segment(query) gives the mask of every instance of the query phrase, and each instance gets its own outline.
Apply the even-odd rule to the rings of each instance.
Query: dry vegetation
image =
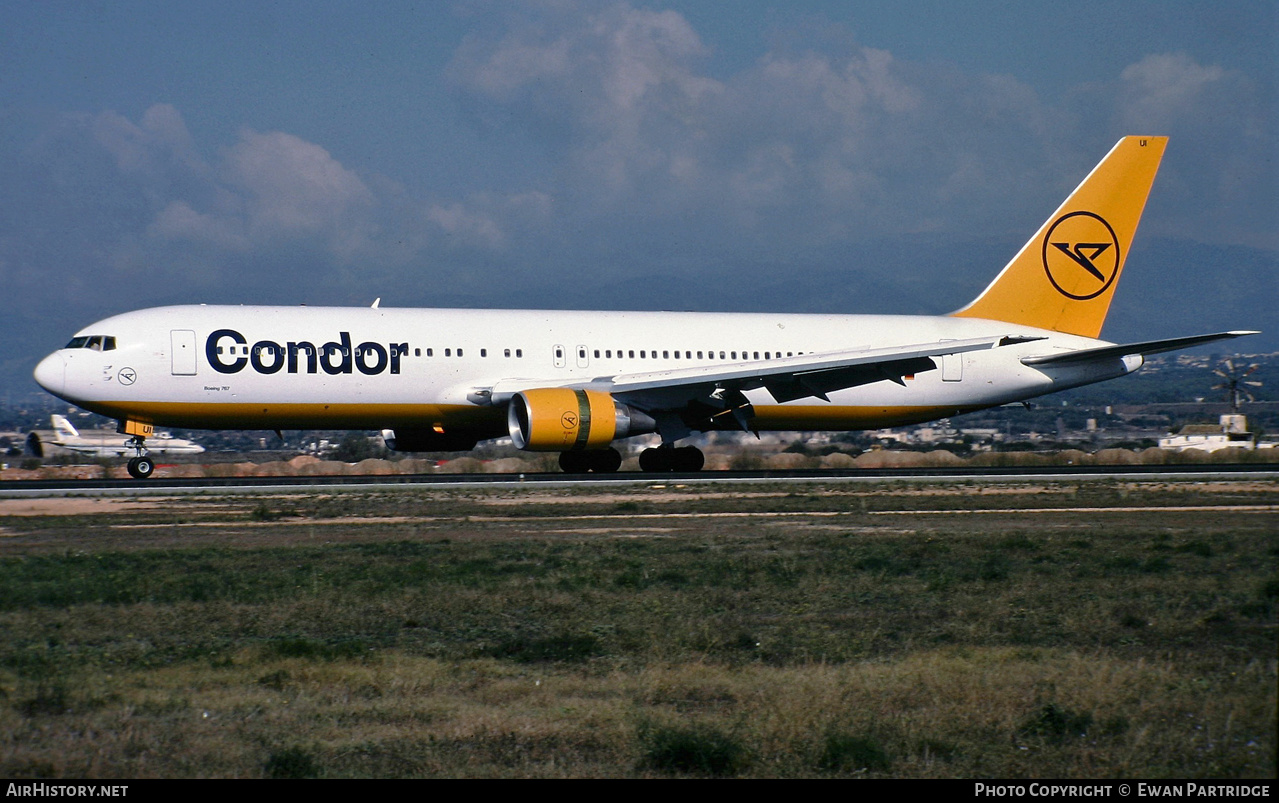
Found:
[[[0,775],[7,777],[590,776],[1273,777],[1276,771],[1276,616],[1279,611],[1279,482],[1082,482],[973,486],[917,483],[652,487],[603,491],[404,491],[126,500],[0,500]]]

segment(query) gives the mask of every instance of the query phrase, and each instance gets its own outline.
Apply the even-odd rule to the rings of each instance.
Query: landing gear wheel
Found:
[[[584,473],[588,472],[603,473],[612,473],[618,470],[622,462],[621,454],[614,447],[602,450],[561,452],[559,459],[560,468],[566,473]]]
[[[576,451],[568,451],[560,453],[559,460],[559,464],[562,471],[569,474],[577,474],[586,473],[589,469],[589,465],[587,453]]]
[[[622,462],[622,458],[620,452],[616,449],[611,447],[604,450],[587,453],[592,456],[591,461],[591,470],[597,473],[614,473],[618,471]]]
[[[645,472],[697,472],[703,468],[705,459],[703,453],[695,447],[677,447],[664,446],[648,449],[641,452],[639,460],[641,470]]]
[[[639,458],[639,465],[642,471],[648,473],[669,472],[669,454],[672,450],[668,448],[650,448],[642,451]]]
[[[704,467],[705,459],[703,453],[695,447],[688,446],[675,449],[676,453],[673,470],[683,472],[698,472]]]
[[[146,479],[150,477],[154,470],[154,462],[148,457],[135,457],[128,461],[127,468],[130,475],[136,479]]]

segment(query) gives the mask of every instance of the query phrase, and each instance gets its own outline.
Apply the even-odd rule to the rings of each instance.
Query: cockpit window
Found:
[[[86,348],[98,351],[108,351],[116,349],[116,338],[113,336],[79,336],[74,338],[63,348],[70,349],[77,349]]]

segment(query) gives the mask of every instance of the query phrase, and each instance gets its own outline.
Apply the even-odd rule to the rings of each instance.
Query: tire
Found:
[[[697,447],[689,447],[682,447],[674,450],[672,470],[682,472],[697,472],[701,470],[706,462],[703,454]]]
[[[670,472],[672,459],[669,454],[673,451],[669,448],[658,447],[642,450],[639,459],[639,464],[642,471],[649,473]]]
[[[617,472],[623,460],[620,453],[616,448],[611,448],[586,453],[590,456],[590,470],[597,473],[613,473]]]
[[[130,475],[136,479],[146,479],[150,477],[154,471],[154,462],[148,457],[136,457],[129,460],[127,466]]]

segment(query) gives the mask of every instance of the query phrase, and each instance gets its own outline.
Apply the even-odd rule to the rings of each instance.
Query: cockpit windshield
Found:
[[[116,349],[116,338],[113,336],[76,336],[63,348],[70,349],[78,349],[85,348],[97,351],[108,351]]]

